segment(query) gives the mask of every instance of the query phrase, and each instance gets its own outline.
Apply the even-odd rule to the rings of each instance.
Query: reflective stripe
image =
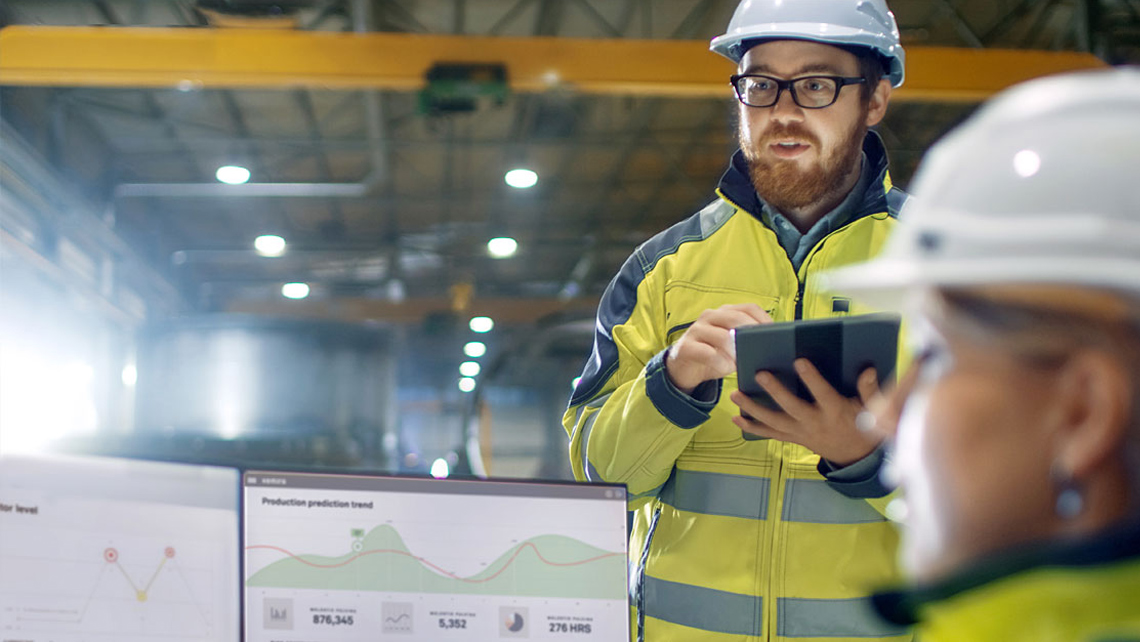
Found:
[[[744,595],[662,580],[647,575],[644,579],[644,615],[680,625],[727,634],[758,636],[762,635],[762,598],[758,596]]]
[[[664,484],[643,493],[635,494],[627,494],[627,503],[637,500],[652,497],[656,497],[664,487]]]
[[[805,479],[788,479],[785,487],[782,519],[786,521],[827,524],[853,524],[883,522],[887,519],[873,508],[866,500],[847,497],[829,487],[826,481]]]
[[[770,481],[766,478],[675,469],[660,494],[660,499],[677,509],[698,513],[755,519],[766,519]]]
[[[874,612],[870,598],[832,599],[778,598],[777,603],[777,632],[779,636],[812,638],[823,637],[858,637],[875,638],[902,635],[906,633],[906,629],[888,623],[880,619]]]

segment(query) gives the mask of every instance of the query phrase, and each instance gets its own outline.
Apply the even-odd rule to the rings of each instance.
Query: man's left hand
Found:
[[[733,422],[743,431],[763,437],[796,443],[808,448],[837,467],[843,467],[855,463],[870,454],[882,439],[882,436],[863,431],[856,427],[856,417],[879,391],[875,370],[871,367],[862,372],[857,382],[859,398],[845,398],[827,382],[810,361],[801,358],[795,361],[795,368],[801,380],[816,400],[812,403],[801,399],[782,385],[771,373],[761,372],[756,375],[756,381],[771,397],[782,411],[765,408],[738,390],[733,392],[730,398],[752,419],[741,416],[733,417]]]

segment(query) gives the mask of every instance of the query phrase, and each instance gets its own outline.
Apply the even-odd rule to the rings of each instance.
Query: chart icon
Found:
[[[412,603],[400,602],[392,602],[384,601],[382,605],[382,633],[414,633],[414,628],[413,614],[414,610]]]

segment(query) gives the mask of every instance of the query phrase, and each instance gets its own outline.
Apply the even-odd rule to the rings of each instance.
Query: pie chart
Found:
[[[524,627],[524,619],[519,613],[515,612],[512,620],[508,620],[506,623],[508,630],[512,632],[518,632]]]

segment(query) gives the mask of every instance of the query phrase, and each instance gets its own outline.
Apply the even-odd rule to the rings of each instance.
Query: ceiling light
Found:
[[[226,165],[218,168],[216,172],[216,178],[221,182],[234,185],[246,183],[250,177],[250,171],[246,168],[240,166]]]
[[[480,373],[481,367],[479,363],[472,361],[467,361],[460,364],[459,369],[460,373],[465,377],[475,377]]]
[[[532,187],[537,183],[538,177],[537,173],[532,170],[523,168],[517,168],[506,172],[504,180],[509,186],[520,189],[524,189]]]
[[[121,370],[121,379],[124,386],[129,387],[133,387],[137,384],[138,376],[137,367],[132,364],[128,364]]]
[[[484,343],[476,341],[466,343],[463,349],[464,353],[469,357],[476,358],[483,356],[486,352],[486,347]]]
[[[281,291],[283,296],[292,299],[304,299],[310,294],[310,288],[306,283],[300,282],[295,282],[293,283],[287,283],[283,285]]]
[[[257,252],[263,256],[270,257],[279,257],[285,252],[286,246],[286,241],[282,237],[275,235],[261,235],[256,238],[254,242],[254,246]]]
[[[519,245],[515,239],[508,237],[498,237],[488,240],[487,247],[490,254],[493,258],[506,258],[514,255]]]
[[[433,463],[430,469],[430,473],[434,479],[443,479],[449,477],[449,467],[446,461],[442,458],[438,458]]]
[[[458,382],[458,386],[461,391],[467,393],[471,392],[475,389],[476,385],[475,379],[468,377],[462,377]]]
[[[471,331],[478,333],[486,333],[493,329],[494,323],[490,317],[482,316],[478,316],[470,319],[469,324]]]

